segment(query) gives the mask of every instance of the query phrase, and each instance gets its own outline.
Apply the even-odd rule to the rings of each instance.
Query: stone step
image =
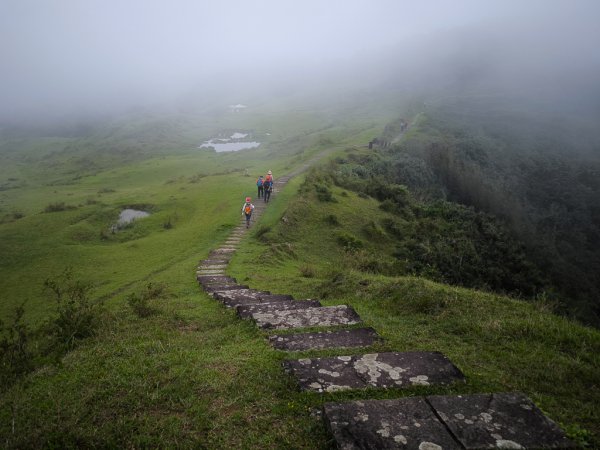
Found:
[[[236,249],[234,248],[217,248],[219,249],[212,250],[209,256],[213,257],[215,255],[220,255],[229,254],[235,252]]]
[[[226,274],[225,270],[201,270],[196,272],[197,277],[200,276],[209,276],[214,275],[212,276],[224,275]]]
[[[419,351],[399,353],[393,352],[311,359],[290,360],[284,361],[284,368],[297,379],[301,390],[324,392],[352,389],[363,389],[368,387],[389,388],[399,388],[417,385],[448,384],[459,381],[464,381],[464,375],[444,355],[438,352],[428,352]]]
[[[324,408],[324,418],[339,448],[350,449],[358,448],[447,449],[474,449],[493,448],[516,449],[557,449],[576,448],[555,423],[544,415],[530,399],[521,393],[497,393],[469,395],[413,397],[390,400],[368,400],[339,403],[325,403]]]
[[[201,260],[199,263],[199,265],[210,264],[227,264],[229,260],[229,258],[220,259],[216,258],[214,259],[209,259]]]
[[[265,302],[287,301],[292,300],[293,300],[293,296],[285,294],[272,294],[268,293],[270,294],[265,294],[260,296],[261,300]]]
[[[295,351],[316,350],[330,348],[346,348],[367,347],[372,345],[379,341],[379,337],[373,328],[357,328],[359,329],[329,331],[309,333],[301,333],[282,335],[274,335],[269,337],[270,342],[276,349],[290,351]]]
[[[247,289],[250,287],[247,285],[233,284],[230,284],[226,285],[209,285],[204,287],[204,290],[209,293],[221,292],[229,290],[236,290]]]
[[[322,306],[318,300],[312,300],[294,300],[292,301],[288,300],[270,301],[266,303],[257,303],[245,305],[241,305],[236,308],[236,311],[239,317],[244,318],[250,318],[255,313],[262,313],[271,312],[275,310],[284,310],[299,309]]]
[[[213,293],[213,297],[214,297],[226,306],[235,308],[243,306],[255,305],[276,304],[281,305],[287,303],[297,302],[294,300],[284,299],[273,302],[264,301],[264,297],[269,297],[268,292],[249,289],[238,289],[240,290],[218,291]]]
[[[437,418],[423,397],[409,397],[396,400],[372,400],[354,401],[342,403],[325,403],[324,408],[324,418],[328,428],[333,437],[339,449],[365,449],[460,450],[461,448],[446,428]]]
[[[197,269],[200,270],[217,270],[226,269],[228,266],[228,264],[200,264]]]
[[[204,286],[208,286],[216,284],[225,285],[233,283],[236,283],[236,279],[228,276],[218,275],[220,276],[197,276],[197,281]]]
[[[233,299],[239,297],[250,298],[260,300],[260,295],[267,295],[271,293],[267,291],[262,291],[254,289],[245,288],[243,289],[237,289],[231,290],[227,289],[220,291],[215,291],[212,296],[219,300],[226,300]]]
[[[269,329],[276,329],[299,328],[326,326],[353,325],[352,324],[360,323],[360,318],[356,312],[350,307],[346,305],[339,305],[335,306],[318,307],[293,310],[278,310],[269,312],[252,314],[252,317],[260,328]]]

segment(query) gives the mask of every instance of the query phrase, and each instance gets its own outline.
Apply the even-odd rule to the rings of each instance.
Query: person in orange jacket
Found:
[[[246,196],[246,200],[242,207],[242,215],[245,215],[246,221],[246,228],[249,228],[249,226],[252,214],[254,209],[254,205],[251,202],[251,198]]]

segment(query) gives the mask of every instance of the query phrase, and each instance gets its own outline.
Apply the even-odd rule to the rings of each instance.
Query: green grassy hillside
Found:
[[[239,219],[239,200],[253,190],[254,177],[269,168],[278,176],[321,153],[347,159],[347,147],[355,154],[385,123],[328,121],[306,113],[284,117],[264,113],[259,120],[281,124],[280,135],[259,150],[225,155],[172,147],[127,163],[110,161],[106,168],[67,183],[47,185],[46,180],[67,180],[63,164],[49,168],[40,160],[16,177],[23,185],[0,192],[4,214],[22,210],[24,217],[7,219],[0,227],[1,265],[5,337],[28,328],[27,350],[33,354],[33,367],[0,392],[0,441],[5,448],[155,447],[232,448],[328,448],[332,445],[319,412],[325,401],[358,398],[386,398],[429,393],[465,393],[522,390],[582,445],[600,446],[598,422],[600,333],[551,314],[546,302],[527,303],[487,292],[459,288],[400,273],[408,269],[395,255],[398,236],[391,233],[400,216],[371,196],[336,186],[319,171],[292,180],[275,198],[233,258],[230,274],[254,287],[296,296],[321,298],[325,304],[350,303],[368,325],[376,328],[386,341],[368,350],[440,350],[466,374],[467,384],[450,387],[418,387],[405,390],[330,393],[322,395],[298,392],[280,364],[288,355],[270,348],[263,333],[199,290],[194,278],[196,263],[221,241]],[[36,327],[55,316],[55,304],[42,295],[43,281],[61,272],[67,266],[72,266],[77,278],[94,284],[91,300],[104,299],[104,310],[95,319],[95,332],[50,363],[45,356],[47,336]],[[153,215],[113,235],[107,231],[123,206],[144,205]],[[267,131],[254,118],[224,120],[214,128]],[[149,315],[136,314],[130,306],[131,293],[148,300]],[[11,328],[13,312],[26,299],[25,323]],[[48,205],[62,202],[75,208],[55,212],[42,212]],[[327,355],[325,351],[295,355]]]

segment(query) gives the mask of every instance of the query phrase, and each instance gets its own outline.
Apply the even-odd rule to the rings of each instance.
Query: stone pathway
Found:
[[[340,448],[347,449],[388,449],[392,448],[428,450],[451,449],[482,449],[493,448],[506,449],[575,448],[555,423],[550,420],[523,394],[514,393],[455,396],[441,396],[411,397],[393,400],[369,400],[324,404],[324,414],[327,425]]]
[[[541,448],[574,448],[555,423],[548,419],[525,395],[519,393],[410,397],[393,400],[368,400],[324,404],[324,419],[339,449],[410,449],[427,450],[501,448],[506,449]],[[382,341],[374,329],[354,327],[362,322],[359,316],[349,305],[324,306],[316,299],[298,300],[289,295],[253,289],[226,275],[228,264],[247,230],[244,217],[221,247],[214,249],[198,266],[196,276],[203,289],[224,305],[235,309],[240,318],[253,320],[259,328],[267,330],[288,329],[293,333],[269,335],[269,342],[275,349],[288,352],[331,349],[342,351],[352,348],[368,348]],[[378,388],[403,388],[419,385],[445,385],[465,381],[464,375],[447,357],[438,352],[413,351],[400,353],[390,352],[320,358],[287,359],[283,364],[284,370],[296,379],[299,389],[319,393],[353,389]],[[290,178],[309,167],[307,163],[290,176],[282,177],[275,181],[272,200]],[[267,205],[259,198],[255,203],[251,228],[261,216]]]
[[[321,392],[329,392],[352,389],[363,389],[369,387],[389,388],[408,387],[417,385],[449,384],[459,381],[464,381],[464,375],[444,356],[438,352],[414,352],[396,353],[389,352],[347,356],[341,356],[326,358],[288,360],[284,362],[284,369],[296,377],[301,390]]]

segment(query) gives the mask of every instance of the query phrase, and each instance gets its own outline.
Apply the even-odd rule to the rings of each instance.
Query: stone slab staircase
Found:
[[[274,349],[288,352],[329,349],[339,350],[340,356],[320,358],[287,359],[282,368],[297,380],[298,389],[319,393],[353,389],[378,388],[402,388],[419,385],[444,385],[465,382],[464,374],[442,353],[421,351],[373,353],[346,355],[348,349],[370,347],[382,340],[373,328],[362,326],[361,318],[350,305],[322,306],[318,299],[295,299],[289,295],[257,290],[238,283],[226,274],[229,261],[247,231],[244,218],[223,245],[211,251],[207,259],[200,261],[196,278],[204,290],[226,307],[234,308],[240,318],[253,320],[259,328],[266,330],[288,330],[282,334],[270,334],[268,338]],[[487,393],[472,395],[431,396],[406,397],[393,400],[365,400],[325,404],[323,415],[327,426],[340,449],[415,449],[422,450],[499,448],[504,449],[575,448],[557,425],[545,416],[525,395],[518,393]],[[255,204],[253,223],[258,220],[268,204],[259,199]],[[286,185],[291,176],[275,180],[272,198]],[[320,330],[307,332],[306,328],[316,328]]]

